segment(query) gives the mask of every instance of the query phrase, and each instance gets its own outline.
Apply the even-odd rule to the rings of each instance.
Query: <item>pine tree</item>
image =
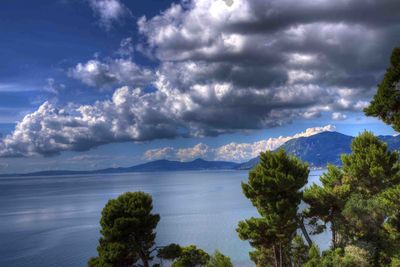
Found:
[[[387,234],[387,249],[388,255],[398,262],[400,267],[400,184],[383,191],[379,198],[386,215],[385,221],[383,226],[385,231]]]
[[[382,81],[378,86],[378,89],[376,94],[368,107],[364,110],[366,115],[380,118],[381,120],[390,125],[397,131],[400,131],[400,47],[394,49],[392,53],[390,62],[390,66],[387,70]]]
[[[250,255],[258,266],[263,266],[259,262],[274,259],[269,263],[278,267],[290,265],[290,245],[298,226],[297,214],[299,205],[302,198],[302,193],[301,189],[307,182],[309,172],[308,165],[302,162],[296,158],[288,155],[281,149],[276,152],[269,152],[261,153],[259,163],[249,174],[248,183],[242,183],[242,188],[245,195],[257,209],[262,218],[251,218],[247,220],[239,222],[237,230],[241,239],[250,241],[248,242],[257,250]]]
[[[144,267],[149,267],[149,262],[152,258],[150,254],[153,246],[156,235],[154,231],[160,219],[159,215],[151,213],[153,208],[151,195],[141,192],[128,192],[115,199],[110,200],[103,209],[100,223],[102,236],[99,241],[98,249],[98,257],[92,258],[89,262],[89,266],[104,267],[126,267],[131,266],[140,260]]]
[[[182,247],[177,244],[172,243],[172,244],[169,245],[158,249],[157,257],[161,259],[170,260],[174,260],[180,257],[180,256],[182,252]]]
[[[233,265],[231,262],[230,258],[222,254],[222,253],[217,250],[211,257],[209,261],[206,265],[205,267],[233,267]]]
[[[317,245],[313,244],[310,248],[308,252],[308,261],[303,265],[306,267],[320,267],[321,265],[321,257],[319,248]]]
[[[308,208],[304,212],[305,217],[310,218],[310,225],[314,226],[314,234],[318,234],[326,229],[326,225],[330,224],[330,228],[332,236],[331,242],[333,247],[337,247],[342,240],[339,232],[339,228],[343,227],[344,221],[343,217],[341,214],[347,199],[349,196],[349,186],[343,184],[343,171],[339,168],[332,165],[328,165],[327,170],[320,178],[321,186],[314,184],[304,190],[303,198],[304,202],[308,204]],[[319,224],[322,220],[323,225]]]
[[[292,263],[294,267],[299,267],[303,266],[304,263],[307,262],[308,256],[309,247],[305,244],[303,239],[301,236],[297,235],[293,238],[291,249]]]
[[[193,245],[189,245],[191,246],[183,247],[182,249],[179,258],[176,259],[173,263],[171,267],[191,267],[204,266],[209,261],[210,257],[206,252],[200,249]]]
[[[378,117],[387,124],[391,125],[396,131],[400,131],[400,47],[394,49],[391,56],[390,65],[386,72],[382,81],[379,85],[377,92],[370,104],[364,111],[366,115]],[[387,257],[390,257],[391,262],[390,266],[400,266],[400,200],[400,183],[398,177],[394,175],[389,184],[385,182],[386,188],[378,197],[377,202],[380,203],[380,207],[385,210],[386,215],[383,227],[386,235],[386,245],[383,249]]]
[[[322,186],[314,185],[304,191],[304,201],[310,206],[304,213],[314,222],[320,221],[331,224],[333,248],[323,260],[327,262],[355,262],[361,260],[349,252],[360,253],[367,253],[370,266],[388,265],[391,257],[397,256],[392,252],[399,248],[395,241],[398,228],[399,208],[395,208],[399,203],[396,199],[400,194],[397,190],[400,180],[399,156],[397,152],[389,151],[386,144],[382,142],[370,132],[364,132],[354,139],[351,145],[352,154],[342,155],[343,166],[341,168],[329,166],[328,172],[320,178]],[[346,254],[343,249],[350,246],[351,250]],[[340,250],[335,250],[336,246]]]
[[[355,138],[351,144],[352,153],[347,155],[342,155],[342,158],[344,177],[343,183],[349,186],[352,193],[359,193],[367,197],[373,196],[394,185],[399,184],[400,180],[400,166],[398,162],[399,158],[399,154],[396,152],[388,150],[387,144],[381,141],[370,132],[365,131],[356,138]]]

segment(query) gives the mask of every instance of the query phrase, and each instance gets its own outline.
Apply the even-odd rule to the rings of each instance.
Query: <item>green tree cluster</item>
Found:
[[[142,192],[127,192],[115,199],[109,200],[102,212],[102,216],[100,221],[101,229],[101,237],[97,248],[98,256],[90,259],[88,263],[88,267],[149,267],[152,263],[152,267],[156,267],[163,266],[163,261],[168,261],[172,262],[172,267],[199,267],[203,266],[212,267],[231,267],[233,266],[229,258],[217,251],[211,256],[204,251],[193,245],[185,247],[173,243],[166,246],[156,246],[155,242],[156,234],[155,230],[160,219],[160,215],[152,213],[153,206],[151,196]],[[161,263],[156,263],[154,253]]]
[[[400,131],[400,47],[393,49],[390,61],[390,65],[385,74],[383,79],[379,85],[378,84],[378,89],[376,94],[368,107],[364,110],[366,115],[377,117],[393,127],[396,131]]]
[[[251,259],[255,262],[257,266],[291,266],[291,244],[298,228],[298,211],[302,196],[302,189],[307,182],[309,172],[308,165],[302,162],[296,158],[288,155],[281,149],[276,152],[269,152],[261,153],[259,164],[250,172],[249,176],[248,183],[242,183],[243,192],[256,208],[261,216],[260,218],[252,218],[239,222],[237,230],[241,239],[248,240],[255,249],[250,255]]]
[[[389,151],[388,147],[370,132],[365,131],[352,141],[350,155],[342,155],[342,167],[329,165],[326,172],[320,178],[320,185],[314,184],[301,191],[302,184],[306,181],[307,166],[295,159],[285,155],[281,150],[275,153],[268,152],[261,154],[260,163],[250,172],[248,184],[242,185],[245,196],[250,199],[261,215],[261,218],[253,218],[239,223],[239,237],[246,240],[256,249],[250,256],[257,266],[306,266],[310,267],[361,266],[400,266],[400,175],[399,154],[394,151]],[[395,48],[392,54],[390,65],[371,104],[365,110],[367,115],[378,117],[398,131],[400,130],[400,48]],[[307,247],[302,238],[294,235],[295,231],[302,230],[306,240],[310,241],[308,234],[317,234],[327,231],[328,227],[331,233],[331,249],[321,253],[316,245],[309,242]],[[299,216],[297,212],[301,199],[308,207]],[[307,220],[309,233],[305,229],[303,219]]]
[[[320,178],[320,185],[314,184],[302,190],[308,178],[308,166],[297,159],[288,155],[282,151],[261,153],[260,163],[250,172],[248,182],[242,184],[244,195],[249,198],[260,214],[259,218],[251,218],[240,222],[237,230],[241,239],[248,240],[255,249],[249,255],[257,266],[390,266],[399,263],[400,247],[400,173],[399,154],[395,151],[390,151],[386,144],[366,130],[352,141],[350,154],[342,156],[342,167],[329,165],[327,171]],[[320,253],[318,248],[312,244],[305,244],[303,238],[295,234],[304,229],[302,218],[308,222],[308,232],[303,232],[304,238],[311,234],[318,234],[329,229],[331,233],[331,249]],[[299,206],[302,200],[308,207],[299,213]]]
[[[99,256],[89,261],[89,266],[100,266],[105,267],[117,266],[126,267],[131,266],[140,260],[144,267],[148,267],[151,260],[151,250],[155,244],[154,242],[156,235],[154,231],[160,219],[159,215],[151,213],[152,209],[152,197],[142,192],[129,193],[129,192],[109,201],[103,209],[100,223],[101,227],[101,236],[97,250]]]
[[[342,155],[342,167],[329,166],[327,173],[320,178],[321,185],[314,184],[304,190],[304,200],[310,207],[304,211],[305,216],[309,218],[315,228],[324,230],[329,224],[332,235],[332,251],[325,253],[327,258],[331,258],[331,262],[345,261],[350,262],[359,261],[358,266],[389,266],[400,250],[399,241],[399,217],[400,175],[399,154],[394,151],[389,151],[386,144],[382,142],[370,132],[365,132],[353,140],[351,147],[352,153],[348,155]]]

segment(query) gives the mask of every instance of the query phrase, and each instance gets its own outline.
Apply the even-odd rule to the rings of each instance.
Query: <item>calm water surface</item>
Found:
[[[247,171],[203,171],[199,172],[179,172],[137,173],[106,175],[11,178],[0,178],[0,267],[38,266],[55,267],[85,266],[89,257],[96,255],[96,248],[99,235],[99,222],[101,210],[108,200],[128,191],[144,191],[150,193],[153,197],[155,211],[161,215],[161,220],[157,228],[157,244],[178,243],[182,245],[194,244],[210,253],[217,249],[230,256],[236,266],[253,266],[248,257],[249,244],[238,239],[235,229],[239,220],[258,215],[256,211],[242,194],[240,183],[247,179]],[[321,171],[312,171],[309,181],[317,181]],[[321,238],[317,240],[322,247],[327,246]]]

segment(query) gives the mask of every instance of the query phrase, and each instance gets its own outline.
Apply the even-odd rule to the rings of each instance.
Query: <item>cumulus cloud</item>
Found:
[[[233,142],[216,148],[212,148],[205,144],[200,143],[192,147],[184,148],[179,148],[167,147],[148,150],[144,153],[143,158],[147,160],[166,159],[170,159],[183,161],[187,161],[199,158],[214,160],[218,160],[242,162],[258,156],[260,152],[263,152],[269,150],[274,150],[278,148],[286,142],[294,138],[307,137],[326,131],[334,131],[336,128],[332,125],[325,125],[327,126],[310,128],[305,131],[291,136],[282,136],[275,138],[270,138],[266,140],[262,140],[252,143],[235,143]]]
[[[159,138],[171,138],[179,136],[187,136],[196,132],[186,131],[179,118],[169,115],[181,108],[172,99],[161,93],[145,93],[140,89],[130,89],[126,87],[122,87],[113,94],[112,100],[99,101],[92,105],[74,106],[60,109],[48,102],[43,103],[38,110],[25,116],[16,126],[14,132],[1,140],[0,147],[0,156],[7,157],[41,155],[53,155],[65,150],[83,151],[102,144],[113,142],[153,140]],[[180,96],[176,96],[178,103]],[[162,107],[158,103],[165,103]]]
[[[79,80],[88,85],[101,89],[106,89],[118,85],[144,86],[153,82],[155,76],[152,70],[139,66],[130,59],[118,58],[116,59],[110,59],[103,61],[97,59],[93,59],[86,62],[77,64],[75,67],[70,69],[68,75]]]
[[[114,88],[118,86],[129,86],[115,92],[112,100],[99,102],[69,110],[46,103],[37,111],[27,116],[18,125],[14,133],[3,140],[0,147],[3,155],[51,154],[66,150],[84,150],[103,143],[197,136],[213,136],[224,133],[280,126],[298,119],[316,118],[324,112],[331,114],[359,111],[368,103],[385,68],[392,48],[400,43],[400,18],[397,13],[400,8],[400,1],[384,0],[313,1],[303,0],[228,0],[204,0],[200,1],[185,1],[175,4],[153,17],[141,17],[137,22],[140,38],[135,48],[156,61],[155,71],[136,64],[130,57],[133,45],[131,39],[124,40],[116,58],[94,59],[79,63],[69,71],[69,75],[91,86],[102,88]],[[93,0],[92,5],[100,10],[98,14],[109,25],[120,18],[124,8],[120,2],[115,0]],[[148,83],[152,83],[152,90],[142,89]]]
[[[146,42],[140,48],[160,61],[159,74],[167,81],[169,86],[183,92],[191,92],[192,99],[207,111],[192,115],[208,124],[240,128],[256,128],[280,125],[289,122],[294,118],[316,118],[323,112],[360,111],[373,94],[375,85],[386,66],[389,52],[400,40],[396,33],[400,28],[400,20],[395,11],[400,8],[400,3],[386,0],[382,1],[375,0],[366,2],[358,0],[333,2],[325,0],[313,3],[305,0],[285,0],[225,1],[206,0],[202,1],[191,1],[185,6],[176,3],[156,17],[149,18],[143,17],[138,20],[139,32],[146,37]],[[279,113],[282,118],[275,120],[269,119]]]
[[[118,0],[89,0],[89,3],[95,15],[99,18],[99,24],[107,30],[111,28],[113,23],[121,21],[123,18],[131,14],[128,8]]]
[[[340,112],[333,112],[331,118],[334,120],[343,120],[347,119],[347,115]]]
[[[100,59],[96,56],[95,58],[83,63],[78,63],[75,67],[68,69],[68,75],[73,78],[79,80],[85,84],[100,89],[108,89],[115,88],[115,86],[124,86],[143,87],[153,83],[156,78],[154,71],[148,68],[139,65],[134,62],[132,58],[134,51],[133,39],[130,36],[121,40],[119,49],[115,52],[116,58],[110,58]]]

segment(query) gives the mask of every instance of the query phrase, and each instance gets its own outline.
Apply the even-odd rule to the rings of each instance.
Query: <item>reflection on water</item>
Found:
[[[240,185],[241,181],[247,179],[247,171],[206,171],[196,172],[132,173],[128,174],[52,177],[0,178],[0,267],[39,266],[57,267],[68,266],[85,266],[88,258],[95,255],[99,232],[98,224],[101,210],[107,201],[126,191],[145,191],[153,196],[155,212],[160,213],[161,219],[157,229],[157,244],[161,245],[174,242],[182,245],[195,244],[211,253],[217,248],[232,258],[236,266],[253,266],[248,258],[249,244],[238,239],[235,229],[238,221],[253,216],[257,216],[256,211],[242,194]],[[321,171],[313,171],[309,181],[317,181]],[[325,247],[323,241],[327,237],[320,237],[318,243]]]

